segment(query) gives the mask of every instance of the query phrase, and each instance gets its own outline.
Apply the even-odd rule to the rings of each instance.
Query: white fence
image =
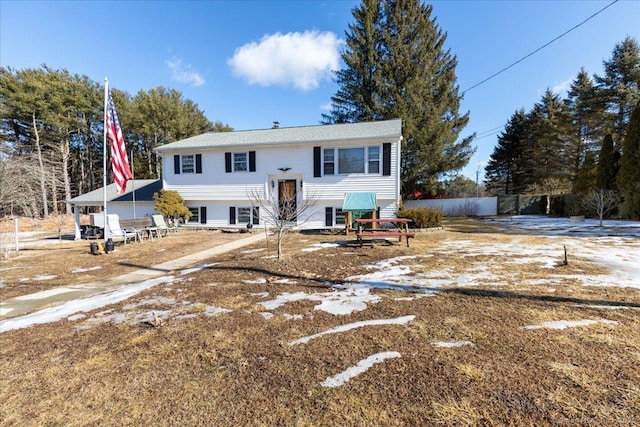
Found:
[[[492,216],[497,215],[498,206],[497,197],[481,197],[479,198],[463,198],[443,199],[409,200],[404,202],[404,206],[409,208],[418,207],[428,207],[441,210],[445,216]]]

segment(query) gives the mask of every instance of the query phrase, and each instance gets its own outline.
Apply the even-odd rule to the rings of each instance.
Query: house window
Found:
[[[341,174],[365,173],[365,148],[350,148],[346,149],[338,149],[338,172]]]
[[[238,207],[235,209],[236,213],[236,224],[246,224],[259,225],[259,207]]]
[[[335,225],[345,225],[345,212],[343,212],[341,208],[335,208]]]
[[[194,173],[195,171],[195,159],[194,155],[182,155],[181,158],[181,172],[184,173]]]
[[[200,214],[200,209],[196,207],[197,208],[189,208],[189,212],[190,211],[192,215],[189,219],[188,222],[191,223],[199,223],[200,221],[200,217],[199,212]]]
[[[367,146],[368,158],[368,174],[376,174],[380,173],[380,146]]]
[[[334,149],[324,149],[323,152],[324,174],[325,175],[334,175],[335,171]]]
[[[247,171],[248,169],[248,154],[245,152],[241,153],[233,153],[233,170],[237,172],[238,171]]]
[[[368,146],[366,147],[360,147],[333,149],[334,148],[323,149],[323,175],[344,174],[380,174],[381,154],[380,146]],[[335,157],[337,151],[337,166]]]

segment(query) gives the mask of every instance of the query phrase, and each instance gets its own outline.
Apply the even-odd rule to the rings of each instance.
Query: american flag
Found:
[[[111,160],[114,181],[116,185],[117,193],[124,194],[126,190],[126,185],[128,180],[133,178],[129,165],[124,140],[112,99],[111,95],[109,90],[108,96],[106,122],[107,130],[107,134],[111,142],[110,146]]]

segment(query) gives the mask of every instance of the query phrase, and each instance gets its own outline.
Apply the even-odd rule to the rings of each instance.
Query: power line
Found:
[[[584,24],[620,0],[615,0],[610,3],[578,24],[571,28],[535,50],[518,60],[476,84],[463,91],[462,94],[463,95],[467,92],[483,84],[528,58],[551,44]]]

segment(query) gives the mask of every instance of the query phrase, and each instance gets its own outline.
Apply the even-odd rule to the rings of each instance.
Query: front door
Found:
[[[294,179],[292,180],[280,180],[278,183],[278,202],[280,219],[289,222],[296,221],[297,215],[297,188],[296,183],[298,182]]]

